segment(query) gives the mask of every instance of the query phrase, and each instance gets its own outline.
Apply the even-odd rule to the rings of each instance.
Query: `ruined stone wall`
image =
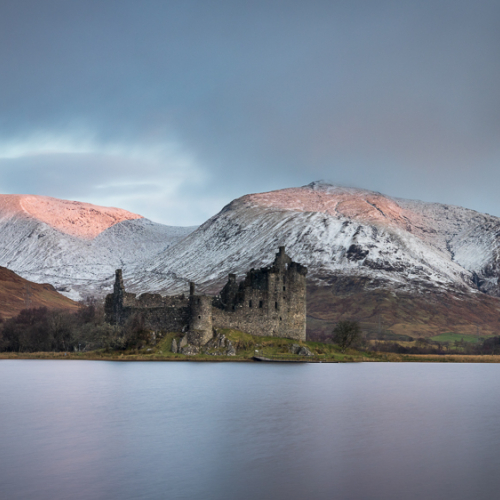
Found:
[[[147,308],[139,307],[123,307],[120,313],[120,321],[109,320],[107,315],[106,320],[112,324],[117,324],[124,325],[131,317],[135,315],[143,321],[146,329],[169,332],[179,332],[188,330],[190,311],[188,305],[181,307],[174,306],[168,307],[163,306],[159,307],[151,307]]]
[[[144,309],[164,307],[186,307],[189,305],[189,301],[187,297],[183,295],[175,296],[167,296],[163,297],[159,294],[153,294],[145,293],[137,297],[135,294],[129,293],[124,293],[123,306],[125,307],[140,308]]]
[[[159,294],[152,294],[146,293],[138,297],[134,294],[125,292],[123,283],[121,270],[117,270],[113,294],[109,294],[105,300],[105,316],[107,323],[123,325],[133,316],[137,315],[144,323],[145,328],[153,330],[170,331],[178,331],[187,330],[189,323],[190,314],[189,301],[184,295],[163,297]]]
[[[135,314],[144,322],[144,328],[151,330],[169,332],[179,332],[188,330],[190,313],[189,307],[159,307],[143,308],[125,307],[123,311],[123,317],[127,319]]]

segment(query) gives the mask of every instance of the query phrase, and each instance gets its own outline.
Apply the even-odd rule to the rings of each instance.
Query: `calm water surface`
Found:
[[[112,499],[293,499],[398,499],[495,499],[500,493],[500,364],[333,364],[289,365],[226,363],[140,363],[77,361],[0,360],[0,496],[1,500]]]

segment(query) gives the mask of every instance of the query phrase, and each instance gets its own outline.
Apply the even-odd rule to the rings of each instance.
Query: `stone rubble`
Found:
[[[289,347],[289,352],[296,355],[307,356],[313,356],[313,353],[306,346],[302,346],[297,344],[291,344],[293,345]]]

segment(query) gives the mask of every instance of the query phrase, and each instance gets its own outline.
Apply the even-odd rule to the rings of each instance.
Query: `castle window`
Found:
[[[198,297],[198,302],[197,300],[198,306],[200,304],[200,300]]]
[[[249,308],[252,308],[252,300],[249,300]]]
[[[263,301],[261,301],[263,300],[259,301],[259,308],[263,308]]]
[[[279,320],[282,321],[282,317],[280,317]]]
[[[198,316],[199,319],[201,319],[201,316]]]
[[[278,302],[275,302],[275,309],[278,310]]]
[[[233,312],[235,310],[235,306],[233,304],[232,308]]]
[[[286,291],[286,286],[283,286],[283,291]]]

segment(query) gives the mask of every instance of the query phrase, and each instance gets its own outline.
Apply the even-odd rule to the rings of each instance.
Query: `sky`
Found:
[[[235,198],[245,194],[305,185],[317,180],[378,191],[391,196],[458,205],[500,216],[500,4],[497,0],[330,0],[326,1],[152,0],[1,0],[0,5],[0,194],[37,194],[123,208],[169,225],[199,225]]]

